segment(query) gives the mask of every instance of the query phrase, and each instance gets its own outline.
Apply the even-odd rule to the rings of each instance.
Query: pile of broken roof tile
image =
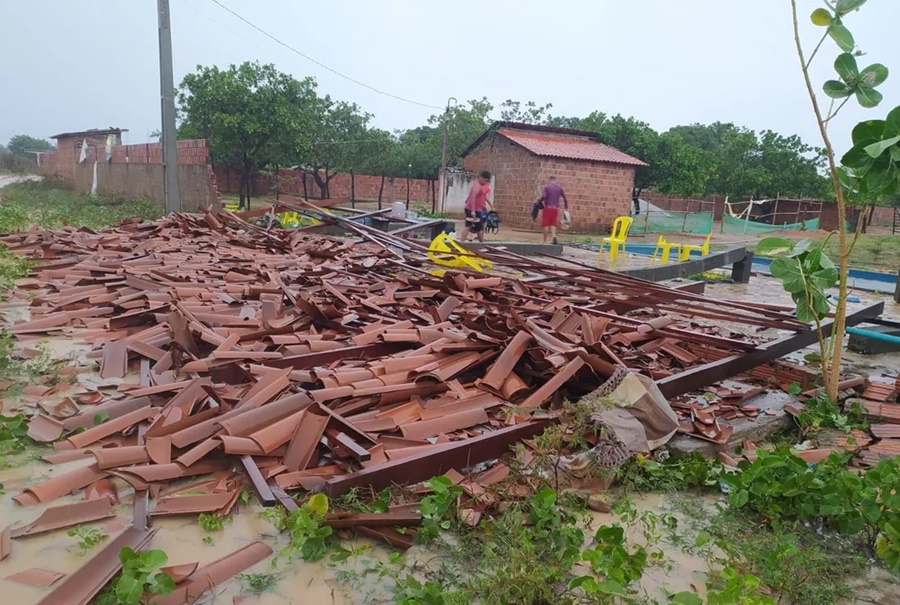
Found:
[[[473,521],[484,510],[484,488],[502,479],[504,464],[464,477],[459,472],[505,455],[510,446],[543,432],[563,404],[593,391],[626,368],[657,380],[726,356],[753,350],[767,328],[794,330],[805,328],[786,312],[769,306],[722,301],[582,266],[563,267],[498,251],[492,259],[499,270],[492,275],[437,269],[415,245],[352,227],[362,241],[259,228],[229,213],[173,216],[151,223],[128,222],[106,231],[34,229],[0,237],[3,244],[36,260],[32,276],[20,284],[31,296],[30,319],[8,328],[20,341],[58,334],[91,343],[103,383],[42,409],[30,419],[29,436],[56,448],[46,462],[92,461],[29,486],[13,497],[24,507],[82,491],[85,502],[51,507],[32,524],[7,531],[7,539],[109,517],[117,491],[112,478],[134,487],[134,524],[97,556],[148,541],[147,516],[204,513],[229,514],[246,484],[252,485],[263,503],[296,507],[287,490],[320,490],[337,497],[357,487],[375,490],[394,484],[411,485],[442,473],[463,487]],[[400,507],[378,518],[343,514],[329,520],[336,528],[349,527],[406,547],[410,537],[387,527],[416,525],[417,512]],[[201,587],[217,564],[192,572],[185,583]],[[63,581],[92,585],[103,578],[83,578],[81,570]],[[254,545],[250,565],[266,555]],[[702,426],[710,418],[692,409]]]
[[[724,325],[724,320],[755,329],[797,329],[800,324],[786,313],[763,306],[721,301],[589,268],[566,269],[512,255],[500,259],[523,278],[435,270],[422,252],[399,253],[375,237],[359,242],[290,231],[264,230],[227,214],[175,215],[153,223],[130,222],[106,231],[34,229],[0,238],[11,250],[38,259],[33,276],[20,285],[33,295],[30,320],[9,328],[20,340],[59,333],[93,343],[102,379],[119,380],[116,392],[75,396],[32,417],[29,435],[57,448],[49,463],[94,457],[96,463],[32,486],[15,497],[21,505],[45,502],[114,476],[154,496],[153,514],[229,511],[247,478],[268,505],[286,490],[301,488],[339,495],[353,487],[415,482],[460,466],[498,457],[509,445],[538,433],[550,422],[545,411],[596,389],[622,365],[658,379],[736,352],[750,351],[761,338]],[[206,496],[182,496],[165,491],[167,481],[212,473]],[[709,418],[701,411],[691,411],[703,425]]]

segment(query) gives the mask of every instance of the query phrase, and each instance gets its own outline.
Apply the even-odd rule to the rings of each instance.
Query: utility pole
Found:
[[[450,107],[451,101],[456,102],[455,98],[451,97],[448,101],[444,117],[444,128],[442,150],[442,156],[441,167],[439,175],[439,202],[438,206],[442,214],[445,210],[446,178],[446,174],[448,158],[449,130]]]
[[[169,0],[157,0],[158,10],[161,110],[162,125],[161,135],[163,158],[165,212],[168,214],[181,211],[181,203],[179,190],[174,79]]]

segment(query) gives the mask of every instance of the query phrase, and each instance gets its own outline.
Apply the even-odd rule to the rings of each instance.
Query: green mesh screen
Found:
[[[639,233],[693,233],[706,235],[713,230],[714,217],[712,212],[642,211],[641,215],[635,216],[631,231]]]
[[[774,225],[762,223],[758,223],[748,220],[725,215],[722,224],[722,233],[739,234],[755,234],[789,230],[795,231],[800,230],[817,230],[819,225],[819,219],[817,218],[804,221],[797,223],[792,223],[784,225]]]

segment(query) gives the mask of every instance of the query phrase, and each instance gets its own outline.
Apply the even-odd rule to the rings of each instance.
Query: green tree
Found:
[[[7,145],[8,152],[14,155],[21,157],[34,157],[26,151],[48,151],[54,148],[47,140],[33,137],[28,135],[21,134],[12,136]]]
[[[239,66],[231,65],[226,71],[215,67],[198,66],[196,72],[185,76],[179,88],[178,98],[181,121],[179,136],[190,138],[206,138],[210,143],[211,156],[214,162],[235,168],[240,172],[240,203],[243,208],[245,198],[249,207],[252,179],[259,169],[284,157],[289,142],[296,154],[297,141],[309,140],[304,136],[314,127],[317,106],[316,85],[312,77],[299,81],[289,75],[279,72],[273,65],[245,62]]]
[[[301,153],[298,158],[306,171],[310,174],[320,190],[320,194],[323,199],[330,197],[329,184],[336,175],[342,172],[355,172],[362,163],[358,148],[368,135],[367,124],[372,116],[361,111],[355,103],[335,102],[328,95],[317,100],[313,120],[308,131],[297,133],[299,142],[304,142],[303,136],[308,137],[309,144],[305,153]]]
[[[500,106],[501,116],[501,120],[528,124],[547,125],[552,119],[548,112],[552,108],[552,104],[548,104],[541,106],[532,101],[529,101],[523,104],[518,101],[510,100],[506,100]]]

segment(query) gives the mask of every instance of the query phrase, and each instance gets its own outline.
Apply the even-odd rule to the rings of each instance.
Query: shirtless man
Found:
[[[544,187],[541,194],[540,200],[543,204],[543,209],[541,213],[541,225],[543,229],[543,243],[547,244],[548,234],[552,237],[552,243],[557,244],[556,230],[560,219],[560,211],[559,202],[561,197],[565,205],[565,210],[568,210],[568,201],[564,190],[560,185],[556,183],[556,176],[550,176],[549,181]]]
[[[465,202],[465,221],[459,237],[459,242],[466,242],[470,232],[475,233],[479,242],[484,240],[484,227],[487,208],[493,209],[492,205],[488,202],[487,197],[490,190],[489,186],[491,175],[489,171],[482,171],[471,185],[469,193]]]

